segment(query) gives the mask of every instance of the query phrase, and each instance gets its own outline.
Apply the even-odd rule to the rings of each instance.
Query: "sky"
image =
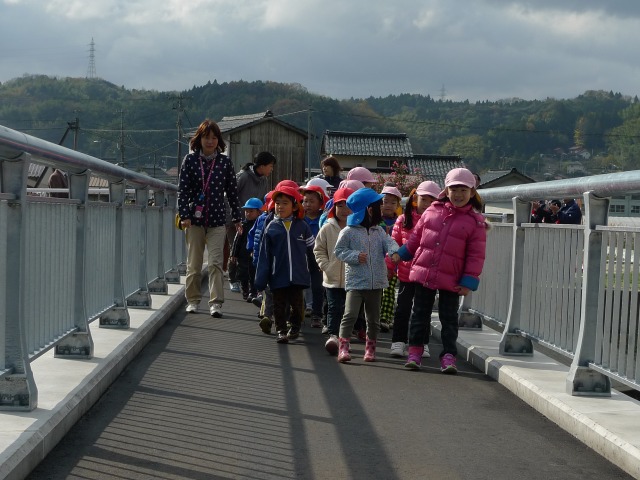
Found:
[[[181,91],[215,81],[269,81],[300,84],[310,92],[337,99],[379,97],[409,93],[456,101],[520,99],[574,98],[588,90],[605,90],[632,96],[640,94],[640,0],[631,0],[361,0],[0,0],[0,83],[29,73],[61,77],[86,77],[89,73],[90,45],[93,38],[96,76],[129,89]]]

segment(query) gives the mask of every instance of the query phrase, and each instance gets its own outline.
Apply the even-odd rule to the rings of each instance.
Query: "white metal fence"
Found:
[[[639,266],[635,259],[635,248],[640,229],[631,227],[607,227],[610,195],[637,193],[640,189],[640,171],[481,190],[482,199],[489,205],[511,199],[513,206],[513,224],[494,224],[488,235],[486,261],[479,288],[465,308],[505,326],[499,352],[505,355],[532,355],[534,343],[541,344],[563,355],[572,362],[566,384],[567,392],[576,395],[609,396],[612,379],[640,390],[640,357],[638,353],[640,322]],[[583,225],[530,224],[531,201],[541,198],[564,198],[582,197],[585,208]]]
[[[55,357],[74,358],[92,358],[93,346],[89,325],[94,319],[100,328],[129,328],[129,308],[151,308],[151,293],[167,293],[167,283],[179,282],[178,266],[184,264],[184,236],[174,225],[177,187],[0,126],[0,410],[31,410],[37,406],[37,390],[30,367],[31,360],[54,347]],[[46,164],[67,171],[69,180],[69,199],[27,195],[27,171],[30,162]],[[90,175],[106,178],[110,184],[109,202],[88,202],[88,180]],[[126,186],[135,190],[135,205],[125,204]],[[157,206],[148,206],[150,190],[153,194]]]

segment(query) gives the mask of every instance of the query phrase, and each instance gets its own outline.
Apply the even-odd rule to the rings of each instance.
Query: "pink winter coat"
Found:
[[[398,245],[401,246],[405,244],[421,217],[414,209],[411,213],[412,215],[414,228],[409,230],[403,227],[405,217],[405,213],[399,216],[396,221],[391,235]],[[409,275],[412,261],[400,261],[397,266],[397,275],[399,280],[403,282],[410,282]]]
[[[482,215],[474,210],[470,204],[457,209],[449,202],[436,201],[424,212],[405,244],[398,252],[403,261],[413,258],[409,277],[410,281],[419,283],[428,288],[456,291],[455,287],[460,285],[473,290],[477,289],[485,258],[486,238],[487,225]]]

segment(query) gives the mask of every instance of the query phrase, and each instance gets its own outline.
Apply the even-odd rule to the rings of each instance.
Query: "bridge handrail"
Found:
[[[177,190],[176,186],[19,132],[0,126],[0,282],[0,410],[33,410],[37,405],[37,388],[29,365],[32,360],[53,348],[55,358],[92,359],[94,348],[89,325],[94,319],[100,328],[129,328],[129,308],[151,308],[151,293],[167,294],[169,283],[180,283],[180,270],[184,270],[184,236],[174,225]],[[68,172],[69,198],[42,197],[27,192],[29,163],[45,164]],[[109,202],[96,202],[89,200],[89,179],[93,175],[109,181]],[[150,190],[154,195],[154,204],[150,206]],[[133,203],[128,202],[131,192],[133,187]]]
[[[640,301],[638,290],[639,262],[634,261],[640,234],[635,228],[607,228],[610,197],[640,192],[640,170],[479,190],[489,212],[492,206],[500,206],[503,212],[507,201],[511,204],[513,224],[496,224],[488,236],[487,258],[479,290],[462,302],[461,325],[466,325],[468,316],[478,314],[505,327],[499,350],[502,355],[533,355],[533,341],[541,344],[568,358],[572,362],[565,389],[572,395],[611,396],[611,378],[640,391],[640,326],[638,320]],[[531,201],[541,199],[582,198],[584,213],[582,225],[531,224]]]

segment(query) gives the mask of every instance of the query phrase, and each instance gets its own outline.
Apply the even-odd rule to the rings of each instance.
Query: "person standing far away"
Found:
[[[439,194],[439,199],[431,204],[423,214],[406,242],[392,258],[394,262],[412,260],[409,280],[416,283],[412,310],[410,318],[408,359],[404,367],[411,370],[420,370],[426,330],[429,326],[436,293],[439,293],[438,313],[442,325],[441,336],[443,349],[440,355],[441,372],[448,374],[457,373],[456,359],[457,351],[459,297],[464,296],[477,289],[485,258],[487,225],[480,211],[482,206],[476,196],[474,175],[466,168],[457,168],[450,171],[445,178],[445,189]]]
[[[397,252],[398,246],[379,224],[382,220],[381,207],[383,195],[365,187],[350,195],[345,204],[354,212],[348,216],[347,227],[340,231],[334,251],[337,258],[345,263],[345,284],[346,294],[344,314],[340,324],[338,362],[343,363],[351,361],[350,346],[350,337],[362,306],[363,306],[366,324],[366,338],[364,362],[372,362],[376,360],[376,349],[377,337],[380,330],[380,311],[383,288],[388,287],[387,268],[385,261],[386,255]]]
[[[270,189],[268,178],[271,174],[277,161],[275,156],[267,151],[262,151],[255,155],[253,161],[248,163],[243,166],[236,176],[237,182],[238,200],[241,205],[245,204],[249,198],[254,198],[263,199]],[[237,275],[237,266],[231,262],[228,266],[230,288],[232,292],[240,292],[241,288],[240,281]],[[235,237],[235,226],[231,223],[227,223],[226,228],[227,241],[229,246],[231,246]]]
[[[48,179],[48,187],[54,189],[68,189],[68,179],[65,173],[57,168],[55,168],[51,174]],[[50,197],[61,198],[69,198],[69,194],[66,192],[50,192],[49,195]]]
[[[340,173],[342,169],[338,162],[336,158],[332,156],[329,156],[324,158],[321,162],[322,174],[317,177],[326,180],[331,186],[332,192],[329,193],[333,194],[339,187],[340,183],[342,180]]]
[[[218,318],[222,316],[222,305],[224,301],[223,276],[224,247],[226,242],[225,227],[226,214],[225,203],[225,194],[230,207],[232,220],[237,233],[242,233],[241,214],[237,193],[237,183],[233,165],[229,158],[222,153],[226,148],[218,124],[206,118],[200,125],[190,143],[191,152],[185,156],[179,173],[178,202],[180,222],[185,232],[187,248],[187,269],[185,291],[187,303],[187,312],[196,312],[201,299],[201,274],[205,245],[208,252],[209,308],[211,316]]]
[[[582,220],[582,213],[580,207],[574,199],[570,198],[564,198],[562,207],[557,211],[557,224],[581,224]]]

